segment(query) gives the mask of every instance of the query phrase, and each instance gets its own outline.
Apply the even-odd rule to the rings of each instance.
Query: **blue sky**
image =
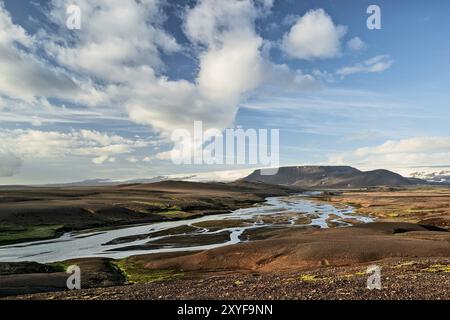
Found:
[[[227,1],[148,1],[120,0],[26,1],[4,0],[0,6],[0,106],[0,184],[60,182],[99,178],[126,179],[205,171],[234,170],[253,166],[196,165],[175,165],[164,156],[174,146],[169,138],[174,129],[191,126],[196,119],[221,130],[232,127],[280,129],[280,164],[285,165],[316,164],[348,164],[363,169],[386,168],[398,171],[424,166],[447,166],[450,161],[450,40],[450,3],[446,1],[371,1],[351,0],[343,2],[330,0],[278,1],[263,0]],[[67,6],[72,4],[81,7],[81,30],[67,30]],[[368,30],[366,23],[368,6],[374,4],[381,8],[381,30]]]

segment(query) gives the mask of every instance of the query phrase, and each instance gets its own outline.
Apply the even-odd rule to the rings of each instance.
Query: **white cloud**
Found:
[[[154,0],[131,1],[113,0],[104,1],[100,0],[75,0],[71,2],[81,8],[82,16],[82,29],[72,39],[72,44],[65,40],[61,43],[49,41],[45,48],[58,59],[60,63],[78,70],[82,69],[84,73],[88,73],[109,81],[127,81],[128,74],[123,72],[127,65],[137,69],[142,66],[161,67],[160,51],[171,53],[181,50],[180,46],[173,37],[163,30],[161,25],[164,20],[164,15],[161,9],[160,1]],[[52,9],[49,14],[50,18],[59,26],[65,27],[67,5],[64,1],[52,0]],[[48,35],[50,41],[55,35]],[[67,33],[66,29],[61,31]]]
[[[140,161],[134,156],[129,156],[131,157],[127,157],[126,160],[127,162],[132,163],[136,163]]]
[[[358,63],[352,66],[346,67],[341,68],[337,70],[336,74],[343,76],[349,75],[357,73],[379,73],[384,71],[390,68],[393,64],[393,60],[387,55],[379,55],[360,63]]]
[[[93,159],[92,160],[93,163],[96,164],[103,164],[104,162],[108,160],[108,156],[106,155],[102,155]]]
[[[191,8],[187,8],[184,17],[184,31],[189,39],[196,47],[196,52],[199,64],[199,71],[195,81],[180,80],[171,80],[159,74],[165,69],[160,57],[160,50],[169,53],[182,50],[174,38],[162,29],[162,23],[164,19],[159,1],[131,1],[124,3],[118,0],[110,1],[96,1],[78,0],[74,2],[81,7],[83,14],[82,30],[69,42],[53,42],[53,35],[48,36],[46,50],[57,59],[59,63],[74,71],[81,69],[84,74],[101,78],[105,82],[104,95],[109,97],[109,102],[125,108],[131,120],[139,124],[149,125],[156,131],[167,137],[174,129],[181,128],[189,129],[195,120],[203,120],[205,127],[224,128],[233,124],[240,99],[247,93],[265,81],[263,69],[272,64],[264,62],[260,52],[264,40],[254,31],[254,20],[267,13],[271,6],[272,1],[200,1]],[[58,1],[54,1],[50,17],[61,26],[65,17],[65,6]]]
[[[67,73],[64,69],[50,64],[36,53],[40,46],[41,40],[36,36],[29,36],[22,27],[14,24],[11,19],[3,4],[0,4],[0,95],[23,100],[31,103],[35,102],[39,96],[54,97],[67,100],[77,100],[87,104],[98,102],[103,98],[90,81],[81,82],[81,80]]]
[[[80,6],[82,14],[82,29],[78,32],[68,32],[65,27],[66,5],[63,1],[52,0],[46,17],[53,23],[51,33],[46,29],[42,29],[30,38],[20,26],[13,25],[5,9],[1,10],[6,31],[1,34],[12,51],[8,53],[11,58],[26,65],[10,63],[0,77],[0,93],[11,99],[24,99],[26,103],[9,100],[9,111],[1,114],[2,120],[28,122],[34,125],[43,125],[54,122],[67,122],[87,119],[60,108],[45,109],[40,102],[49,97],[57,97],[74,103],[96,107],[97,117],[112,118],[126,112],[132,122],[148,125],[155,131],[167,138],[174,129],[183,128],[190,129],[195,120],[202,120],[205,126],[221,129],[231,126],[237,113],[239,102],[254,89],[266,83],[281,85],[287,88],[306,89],[316,86],[314,78],[299,71],[291,70],[286,66],[273,64],[263,52],[264,40],[255,31],[255,20],[266,15],[272,6],[272,1],[255,0],[231,1],[199,1],[185,11],[183,30],[195,48],[194,53],[198,62],[198,73],[194,81],[180,80],[171,80],[164,76],[165,66],[160,56],[162,52],[170,54],[182,51],[182,47],[163,27],[165,17],[160,0],[125,1],[74,0],[73,4]],[[48,65],[37,53],[39,49],[59,66]],[[28,52],[22,52],[12,45],[16,41],[29,47]],[[33,81],[23,86],[23,81]],[[111,110],[105,112],[104,106]]]
[[[368,167],[391,168],[409,166],[419,166],[442,165],[450,163],[450,138],[444,137],[415,137],[415,138],[396,140],[389,140],[384,143],[377,146],[369,147],[364,147],[351,151],[330,155],[329,159],[329,163],[334,164],[351,164]]]
[[[255,88],[267,83],[285,84],[286,87],[294,85],[298,88],[307,89],[314,79],[310,76],[291,70],[285,66],[274,65],[263,54],[263,39],[256,33],[254,24],[256,19],[265,14],[270,6],[270,1],[266,4],[249,0],[239,1],[200,1],[194,6],[186,11],[184,17],[184,32],[198,50],[199,70],[195,81],[169,81],[164,78],[155,78],[154,80],[140,83],[138,88],[132,88],[134,98],[128,101],[126,105],[131,119],[138,123],[150,125],[163,133],[179,128],[191,129],[195,120],[202,120],[205,128],[223,129],[232,125],[241,99]]]
[[[327,71],[324,71],[316,69],[312,73],[316,79],[319,79],[326,82],[332,83],[336,81],[334,74]]]
[[[34,56],[19,48],[20,46],[28,50],[32,49],[35,40],[27,34],[23,28],[14,24],[13,23],[3,4],[0,5],[0,94],[28,100],[32,100],[36,95],[60,95],[67,91],[76,90],[77,86],[69,77],[60,71],[50,67],[37,59]]]
[[[169,122],[171,128],[191,128],[194,120],[202,120],[205,127],[212,127],[222,129],[232,124],[238,107],[238,103],[243,94],[257,87],[262,82],[262,59],[260,53],[262,39],[254,31],[254,21],[260,13],[255,6],[253,1],[245,1],[200,1],[193,7],[188,9],[185,14],[184,31],[192,43],[201,46],[199,54],[199,71],[195,83],[186,82],[168,83],[162,83],[164,91],[159,94],[165,95],[161,102],[166,105],[171,114],[155,114],[155,106],[148,104],[139,103],[137,107],[133,105],[129,108],[132,118],[136,118],[133,114],[137,112],[140,118],[160,128],[166,128]]]
[[[12,176],[17,173],[20,169],[22,165],[22,160],[9,151],[2,150],[2,148],[0,148],[0,177],[7,177]]]
[[[306,74],[299,70],[292,70],[285,64],[271,64],[266,66],[264,70],[264,75],[265,83],[279,88],[282,90],[301,90],[308,91],[318,89],[322,87],[321,82],[317,79],[321,79],[319,74],[314,72],[311,74]]]
[[[310,89],[319,87],[315,77],[281,64],[274,64],[267,53],[268,43],[256,32],[255,21],[268,14],[273,3],[269,0],[247,0],[237,1],[201,0],[186,9],[183,18],[183,31],[190,42],[185,49],[164,28],[165,17],[163,9],[164,3],[157,0],[124,1],[120,0],[73,0],[72,3],[81,7],[82,17],[81,31],[68,32],[65,26],[66,6],[65,1],[53,0],[48,5],[47,21],[40,21],[44,27],[31,36],[22,27],[14,24],[5,8],[0,6],[0,121],[40,126],[58,123],[93,123],[99,119],[130,120],[138,124],[145,124],[165,138],[176,128],[191,128],[195,120],[202,120],[205,128],[211,127],[222,129],[233,125],[240,103],[256,89],[267,84],[289,89]],[[147,144],[140,139],[131,139],[90,130],[76,130],[65,132],[24,129],[20,130],[0,130],[0,145],[26,161],[36,158],[85,157],[96,165],[115,161],[115,155],[129,154]],[[166,76],[162,54],[181,53],[190,54],[198,64],[197,73],[193,80],[173,80]],[[165,152],[151,159],[169,159]],[[51,22],[51,28],[45,28],[47,22]],[[60,100],[69,107],[60,106]]]
[[[0,150],[6,150],[1,154],[13,154],[20,159],[29,160],[40,158],[60,158],[74,156],[92,158],[92,162],[96,164],[100,164],[106,161],[115,161],[111,156],[131,153],[138,149],[150,146],[152,142],[141,139],[129,139],[118,135],[102,133],[90,130],[73,130],[67,133],[55,131],[44,131],[28,129],[18,129],[12,130],[2,129],[0,132]]]
[[[347,28],[343,26],[338,26],[334,24],[330,16],[322,9],[308,11],[304,16],[299,18],[295,24],[291,27],[290,31],[285,34],[283,38],[282,47],[286,54],[294,58],[307,60],[331,58],[338,56],[341,50],[341,38],[346,34]]]
[[[350,50],[354,51],[357,51],[362,50],[365,46],[364,42],[358,37],[355,37],[351,39],[347,42],[347,46]]]

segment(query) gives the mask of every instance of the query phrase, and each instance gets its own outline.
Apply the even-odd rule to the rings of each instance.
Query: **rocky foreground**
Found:
[[[450,300],[450,259],[440,258],[430,258],[426,259],[398,259],[375,263],[381,267],[381,289],[367,290],[367,265],[339,267],[326,267],[304,272],[286,271],[288,272],[218,274],[210,276],[195,277],[184,279],[176,279],[140,284],[113,287],[19,296],[12,299],[59,299],[100,300],[183,299],[254,299],[258,300],[269,299],[419,299],[438,299]]]

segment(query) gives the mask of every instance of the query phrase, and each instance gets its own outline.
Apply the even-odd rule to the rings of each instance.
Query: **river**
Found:
[[[330,222],[343,227],[352,225],[351,221],[362,223],[372,222],[371,218],[355,214],[354,208],[348,206],[341,209],[330,204],[316,202],[306,194],[283,197],[268,197],[264,203],[255,205],[249,208],[239,209],[229,213],[205,216],[200,218],[176,221],[170,221],[134,226],[128,226],[110,230],[65,233],[60,238],[42,241],[38,241],[2,246],[0,248],[0,262],[8,262],[31,261],[46,263],[70,259],[92,257],[106,257],[118,259],[135,255],[165,252],[204,250],[238,243],[244,241],[241,236],[247,230],[266,227],[281,226],[297,227],[314,226],[322,228],[328,228]],[[194,239],[198,236],[212,235],[227,232],[229,233],[229,239],[221,240],[214,243],[192,245],[188,246],[184,243],[167,245],[145,249],[132,249],[152,243],[180,235],[167,235],[152,237],[152,233],[183,226],[190,226],[207,221],[221,221],[223,220],[245,220],[247,225],[236,227],[223,228],[218,230],[209,230],[205,228],[199,228],[188,236]],[[140,239],[133,239],[124,243],[109,243],[116,239],[133,236],[141,235]],[[275,224],[274,219],[282,219],[281,224],[278,220]],[[297,223],[306,219],[307,223]],[[129,250],[123,247],[130,247]]]

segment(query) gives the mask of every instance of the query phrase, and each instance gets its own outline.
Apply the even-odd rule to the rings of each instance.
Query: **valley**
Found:
[[[256,289],[264,299],[292,299],[341,298],[388,299],[431,298],[448,299],[448,291],[429,291],[433,282],[445,287],[449,282],[450,235],[449,228],[450,190],[447,186],[423,184],[390,174],[378,176],[375,184],[373,178],[363,181],[359,172],[340,167],[334,168],[309,167],[305,169],[293,169],[303,174],[294,177],[281,167],[277,178],[272,176],[273,184],[244,179],[231,183],[201,183],[178,181],[166,181],[154,183],[107,186],[47,187],[17,187],[3,190],[0,199],[0,219],[3,230],[0,234],[0,296],[21,299],[164,299],[171,298],[254,299]],[[371,264],[381,265],[387,282],[379,293],[368,292],[362,283],[367,277],[365,270]],[[304,187],[311,184],[311,174],[322,182],[311,185],[324,185],[323,181],[358,181],[363,187],[332,188],[317,190]],[[67,270],[70,265],[80,266],[82,290],[66,291]],[[384,185],[386,178],[405,182],[405,185]],[[290,183],[283,181],[289,175]]]

